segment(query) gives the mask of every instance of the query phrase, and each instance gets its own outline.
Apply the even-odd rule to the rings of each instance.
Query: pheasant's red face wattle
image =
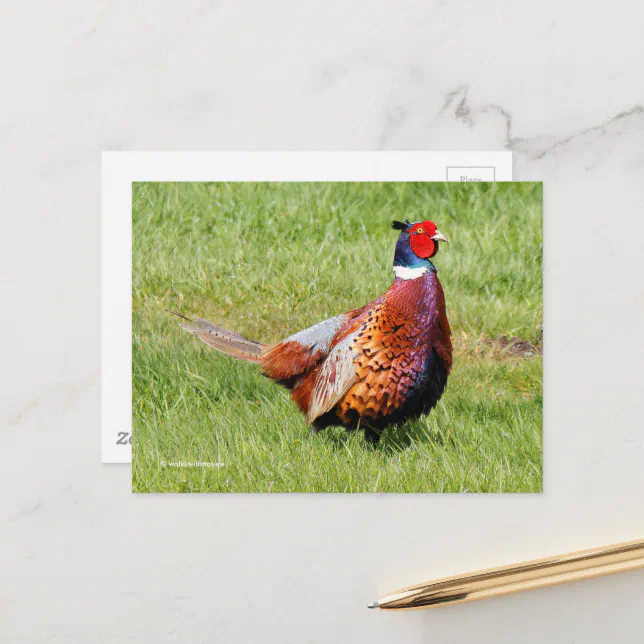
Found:
[[[433,257],[438,252],[438,243],[431,238],[437,233],[437,226],[432,222],[428,220],[426,221],[417,223],[410,227],[409,231],[410,237],[410,245],[414,253],[419,257],[425,259]]]

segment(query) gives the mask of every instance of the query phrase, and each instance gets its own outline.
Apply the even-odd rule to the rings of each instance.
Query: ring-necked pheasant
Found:
[[[391,227],[401,231],[396,245],[393,268],[396,278],[385,293],[365,306],[326,320],[297,333],[274,345],[263,344],[198,318],[191,319],[178,314],[185,321],[181,326],[211,347],[234,358],[260,364],[263,374],[291,390],[291,396],[306,418],[312,434],[334,424],[350,429],[363,428],[367,440],[376,443],[383,428],[430,412],[443,393],[452,362],[451,333],[445,310],[444,294],[431,258],[437,254],[439,241],[448,242],[432,221],[411,223],[394,221]]]

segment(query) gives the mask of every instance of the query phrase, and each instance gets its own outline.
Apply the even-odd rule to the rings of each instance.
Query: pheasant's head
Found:
[[[407,222],[392,221],[392,228],[401,231],[397,242],[394,260],[394,271],[397,277],[404,279],[412,279],[420,276],[433,266],[430,259],[437,254],[440,241],[447,242],[447,238],[438,230],[434,222],[428,220],[411,223]]]

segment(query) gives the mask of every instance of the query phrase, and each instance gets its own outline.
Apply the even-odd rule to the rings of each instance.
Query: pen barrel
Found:
[[[409,609],[430,607],[452,603],[461,603],[488,598],[626,571],[644,567],[644,539],[631,542],[536,560],[515,565],[481,571],[438,580],[430,583],[413,586],[393,593],[379,600],[378,604],[381,609]]]

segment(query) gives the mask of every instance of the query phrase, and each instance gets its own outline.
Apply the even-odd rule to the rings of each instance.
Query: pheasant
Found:
[[[305,415],[312,435],[329,426],[339,425],[351,430],[364,429],[366,441],[376,444],[384,427],[429,413],[437,403],[445,389],[452,362],[451,332],[446,314],[444,293],[431,259],[437,254],[440,242],[448,241],[430,220],[412,223],[392,221],[392,228],[400,231],[395,250],[393,268],[395,279],[389,288],[379,297],[362,307],[323,321],[297,333],[274,345],[253,341],[240,334],[198,318],[191,319],[176,313],[183,320],[182,327],[211,347],[234,358],[258,364],[263,374],[290,390],[293,401]]]

